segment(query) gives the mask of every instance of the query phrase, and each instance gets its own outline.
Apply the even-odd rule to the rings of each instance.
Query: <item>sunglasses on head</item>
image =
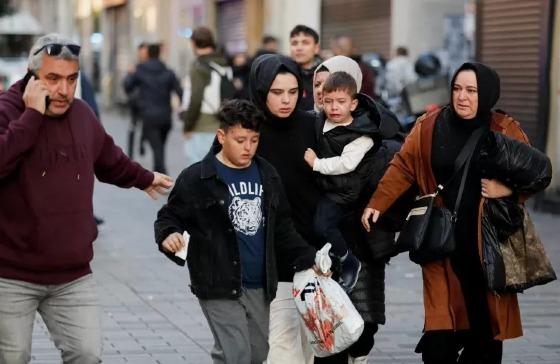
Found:
[[[62,51],[63,47],[65,47],[75,56],[79,56],[80,51],[81,47],[79,45],[71,44],[63,44],[54,43],[50,44],[47,44],[43,46],[36,51],[35,51],[33,55],[36,55],[44,49],[46,53],[50,56],[55,56],[59,55]]]

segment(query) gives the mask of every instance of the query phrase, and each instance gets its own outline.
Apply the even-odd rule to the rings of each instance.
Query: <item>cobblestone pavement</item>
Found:
[[[105,220],[95,244],[95,257],[92,264],[103,308],[104,363],[166,364],[185,363],[211,363],[210,352],[213,340],[195,297],[188,291],[188,269],[176,266],[157,251],[153,237],[153,222],[157,211],[166,198],[154,202],[139,190],[124,190],[98,183],[94,195],[95,213]],[[370,363],[421,363],[421,358],[412,352],[421,334],[423,319],[421,280],[419,267],[408,261],[406,254],[393,259],[387,269],[387,323],[376,336],[376,345],[370,356]],[[560,286],[557,281],[544,286],[534,288],[520,296],[521,308],[525,334],[522,338],[505,342],[503,363],[560,363]],[[546,246],[556,271],[560,273],[560,217],[552,215],[533,213],[534,220]],[[60,363],[60,357],[49,337],[41,318],[37,317],[33,338],[32,363]],[[183,151],[180,125],[175,125],[166,151],[170,173],[175,178],[181,169]],[[127,116],[114,113],[103,115],[104,125],[119,144],[124,146],[128,121]],[[151,166],[149,154],[137,160],[145,166]]]

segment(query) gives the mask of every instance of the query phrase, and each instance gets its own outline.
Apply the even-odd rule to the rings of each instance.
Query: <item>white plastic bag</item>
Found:
[[[364,321],[353,305],[349,298],[340,285],[332,279],[324,276],[318,275],[311,269],[294,274],[294,282],[293,296],[306,332],[307,339],[317,357],[326,357],[344,350],[359,339],[364,327]],[[327,272],[330,268],[331,262],[328,252],[332,244],[327,243],[322,249],[318,251],[315,260],[316,265],[323,272]]]

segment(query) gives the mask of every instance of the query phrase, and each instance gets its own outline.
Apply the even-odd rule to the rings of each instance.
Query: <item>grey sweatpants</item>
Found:
[[[235,300],[225,299],[199,299],[200,305],[209,325],[215,341],[211,355],[215,364],[261,364],[266,360],[268,352],[269,312],[270,306],[265,298],[263,289],[252,289],[242,288],[242,294],[240,298]]]
[[[88,364],[101,363],[102,340],[101,331],[101,317],[96,285],[91,273],[68,283],[55,285],[40,285],[17,280],[6,279],[0,278],[0,364],[27,364],[31,359],[31,351],[33,324],[37,311],[41,315],[53,339],[56,346],[61,352],[62,359],[65,364]]]

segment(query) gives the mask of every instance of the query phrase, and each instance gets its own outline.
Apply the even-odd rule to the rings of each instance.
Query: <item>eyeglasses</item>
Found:
[[[34,56],[41,52],[44,49],[49,56],[55,56],[59,55],[62,51],[63,47],[65,47],[75,56],[79,56],[80,51],[81,47],[79,45],[71,44],[65,44],[54,43],[50,44],[47,44],[43,46],[33,53]]]

